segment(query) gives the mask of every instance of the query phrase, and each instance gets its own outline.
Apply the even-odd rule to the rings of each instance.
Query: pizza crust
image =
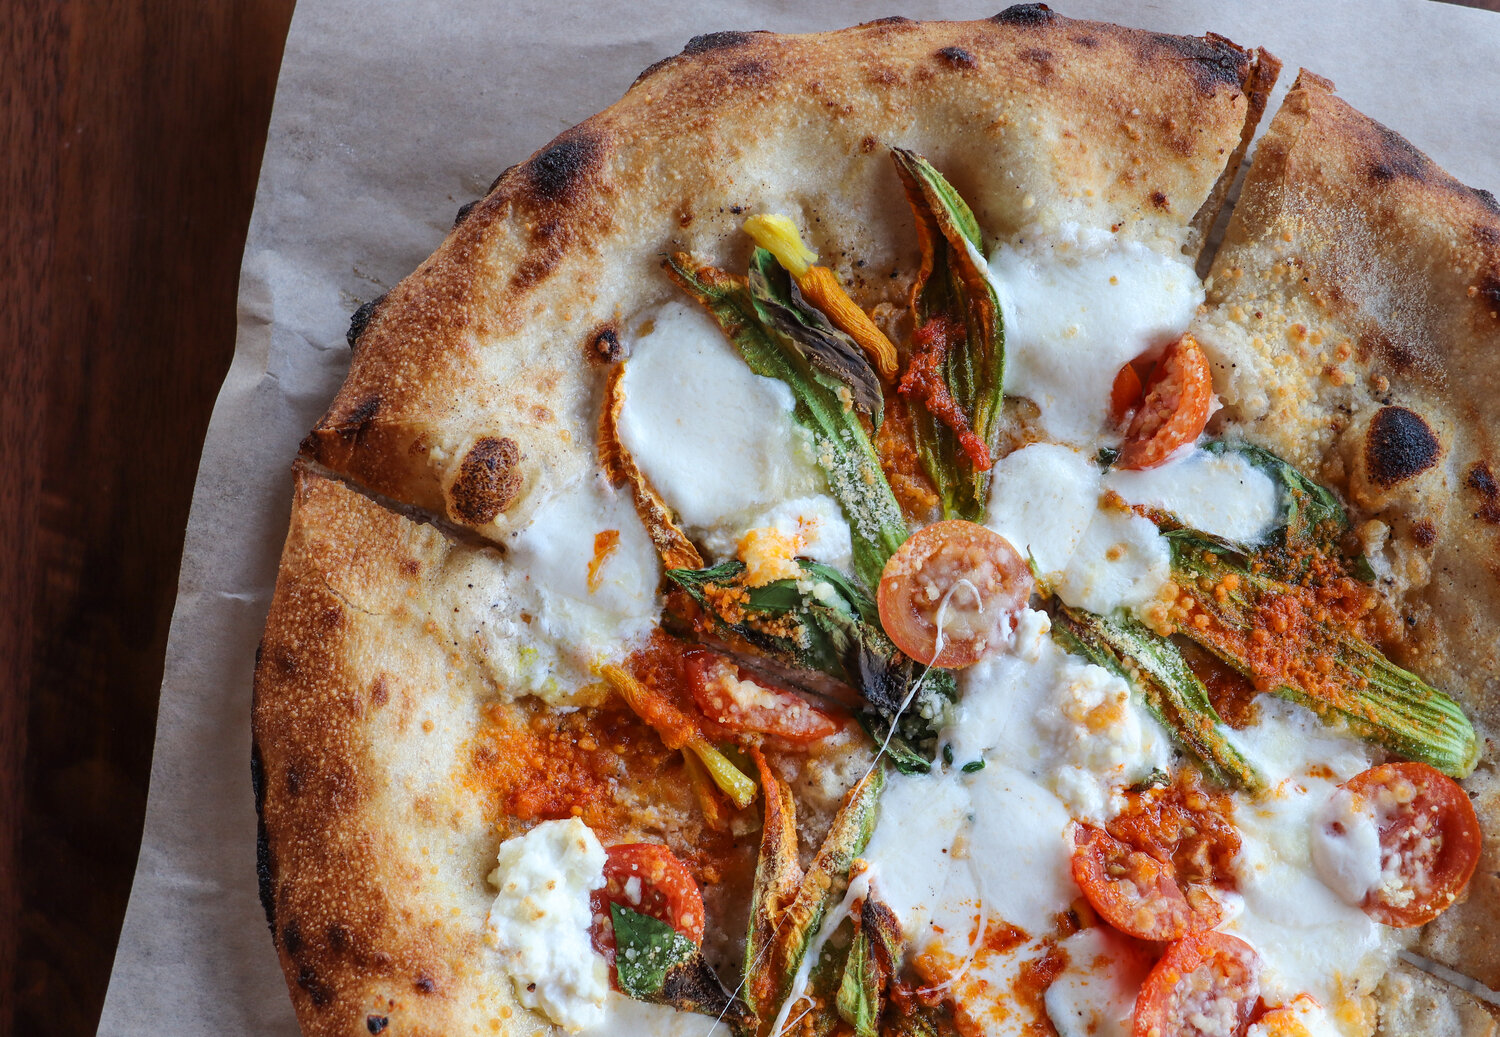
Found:
[[[1261,141],[1212,271],[1207,309],[1193,330],[1213,360],[1225,407],[1216,421],[1289,459],[1344,495],[1365,538],[1389,606],[1387,631],[1393,658],[1453,695],[1476,720],[1484,748],[1479,768],[1466,782],[1485,832],[1484,852],[1465,901],[1422,930],[1419,951],[1492,987],[1500,987],[1500,826],[1500,786],[1492,744],[1500,713],[1500,510],[1489,506],[1498,493],[1487,475],[1499,461],[1500,398],[1490,388],[1500,353],[1500,206],[1490,194],[1460,185],[1408,142],[1338,99],[1330,81],[1303,71]]]
[[[875,295],[896,271],[915,268],[915,232],[886,148],[897,143],[924,153],[950,176],[989,233],[1004,236],[1031,224],[1053,229],[1066,221],[1117,228],[1121,238],[1195,256],[1265,101],[1277,64],[1217,37],[1185,38],[1062,18],[1038,6],[1020,6],[984,21],[939,24],[888,19],[833,33],[802,36],[728,32],[694,38],[682,54],[649,68],[616,105],[568,131],[498,179],[487,196],[469,208],[435,254],[363,316],[349,377],[329,411],[303,444],[303,453],[363,486],[498,538],[526,523],[536,500],[589,470],[600,380],[589,361],[621,354],[622,321],[677,292],[658,268],[662,252],[688,249],[728,267],[743,267],[751,245],[738,228],[747,211],[781,210],[802,222],[811,243],[861,297]]]

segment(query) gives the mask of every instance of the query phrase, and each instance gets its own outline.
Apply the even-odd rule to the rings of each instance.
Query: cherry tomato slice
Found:
[[[1188,334],[1168,346],[1156,365],[1145,388],[1144,400],[1131,418],[1116,466],[1128,469],[1149,469],[1161,465],[1176,450],[1195,441],[1204,430],[1212,408],[1213,390],[1210,364],[1201,346]]]
[[[1361,908],[1375,920],[1390,926],[1411,927],[1429,923],[1456,900],[1475,870],[1481,850],[1481,832],[1473,805],[1461,786],[1434,768],[1421,762],[1402,762],[1376,766],[1357,775],[1343,785],[1374,808],[1380,839],[1383,877],[1389,877],[1367,895]]]
[[[799,745],[806,745],[836,733],[840,726],[833,718],[799,695],[770,685],[761,678],[751,676],[731,661],[713,652],[693,650],[685,658],[689,688],[695,701],[710,721],[733,732],[751,732],[773,735]]]
[[[957,519],[932,524],[910,537],[886,563],[877,592],[879,615],[886,633],[902,651],[921,663],[959,669],[971,665],[998,648],[1013,614],[1028,602],[1035,582],[1023,558],[1007,540],[983,526]],[[939,617],[942,621],[942,644],[939,652]]]
[[[1115,928],[1137,938],[1163,942],[1179,939],[1192,932],[1210,929],[1222,919],[1223,912],[1218,901],[1199,889],[1191,904],[1177,881],[1172,866],[1109,835],[1106,831],[1084,823],[1073,827],[1074,850],[1070,864],[1073,877],[1094,909]]]
[[[1211,931],[1193,934],[1171,944],[1145,980],[1136,1000],[1132,1037],[1244,1037],[1259,996],[1260,958],[1248,944],[1228,934]]]
[[[614,979],[615,937],[610,904],[615,903],[668,924],[698,945],[702,944],[705,922],[704,905],[699,887],[685,864],[667,847],[649,842],[615,845],[608,849],[604,869],[605,885],[591,894],[592,923],[591,936],[594,947],[605,957]]]
[[[1130,361],[1121,367],[1112,385],[1110,415],[1116,425],[1126,425],[1144,398],[1144,385],[1135,361]]]

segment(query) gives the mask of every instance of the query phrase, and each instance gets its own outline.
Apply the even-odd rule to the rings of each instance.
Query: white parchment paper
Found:
[[[703,32],[732,28],[801,31],[834,28],[896,12],[921,18],[981,18],[1004,6],[1004,0],[885,0],[881,3],[757,0],[753,2],[478,0],[301,0],[291,25],[242,269],[237,352],[213,413],[195,490],[167,654],[144,839],[99,1032],[106,1035],[296,1034],[297,1029],[256,890],[254,817],[249,780],[249,703],[254,652],[269,603],[289,513],[290,466],[298,444],[339,388],[350,358],[343,338],[350,312],[411,271],[443,238],[459,205],[481,195],[498,172],[621,95],[641,69]],[[1272,108],[1302,64],[1332,78],[1348,101],[1403,133],[1463,182],[1500,191],[1500,15],[1420,0],[1218,3],[1201,0],[1053,0],[1060,13],[1189,34],[1217,31],[1244,45],[1268,46],[1287,66]]]

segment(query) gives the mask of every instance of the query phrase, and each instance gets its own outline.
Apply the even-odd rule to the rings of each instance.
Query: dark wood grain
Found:
[[[0,696],[0,935],[0,1033],[88,1034],[97,1022],[140,839],[162,662],[190,496],[207,419],[234,348],[236,279],[292,0],[200,3],[183,0],[75,0],[66,3],[8,4],[0,27],[6,198],[0,317],[5,407],[0,427],[1,639],[7,684]],[[26,765],[16,781],[23,737]]]

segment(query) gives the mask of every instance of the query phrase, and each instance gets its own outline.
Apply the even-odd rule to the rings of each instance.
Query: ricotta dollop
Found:
[[[590,893],[604,885],[605,850],[590,829],[578,819],[543,822],[525,834],[506,841],[499,848],[497,865],[489,880],[499,889],[487,920],[487,939],[500,955],[521,1005],[543,1011],[553,1023],[573,1033],[603,1023],[610,988],[608,966],[592,945]]]

